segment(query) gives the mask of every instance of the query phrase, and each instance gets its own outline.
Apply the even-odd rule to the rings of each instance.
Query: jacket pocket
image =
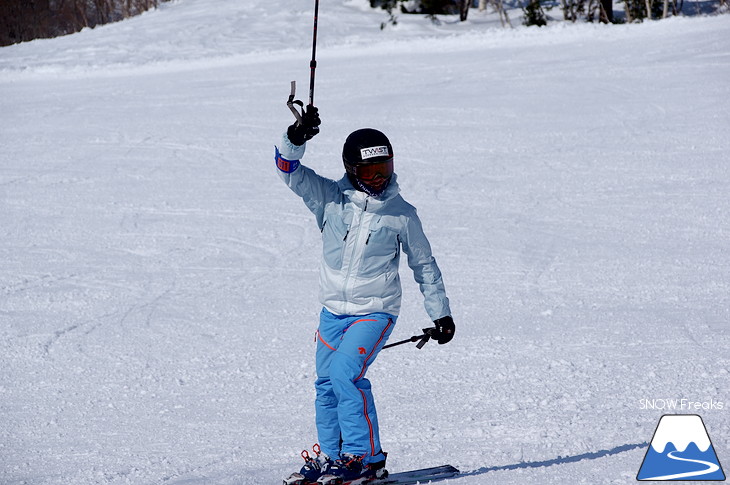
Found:
[[[388,271],[392,271],[394,265],[397,271],[398,264],[399,246],[398,233],[393,229],[386,226],[379,226],[371,229],[368,235],[364,251],[364,258],[361,267],[360,275],[370,277],[387,273]]]
[[[322,229],[323,255],[324,262],[330,267],[334,269],[340,269],[342,265],[343,251],[349,228],[344,216],[348,214],[334,214],[325,214],[325,218]]]

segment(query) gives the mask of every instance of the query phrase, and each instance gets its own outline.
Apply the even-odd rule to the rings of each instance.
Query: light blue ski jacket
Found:
[[[320,301],[327,310],[337,315],[363,315],[376,312],[382,312],[399,315],[402,292],[398,269],[401,250],[407,255],[409,265],[425,299],[425,308],[432,321],[451,314],[441,274],[434,258],[415,208],[401,197],[395,174],[383,195],[376,198],[355,189],[346,176],[337,181],[322,177],[306,166],[294,162],[295,169],[289,173],[278,170],[280,177],[300,197],[315,216],[322,235],[323,251],[320,273]],[[303,157],[306,145],[298,146],[292,144],[284,134],[279,152],[281,157],[290,161],[298,161]]]

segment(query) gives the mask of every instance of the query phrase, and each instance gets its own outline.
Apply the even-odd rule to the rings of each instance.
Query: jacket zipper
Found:
[[[349,284],[352,274],[352,270],[355,254],[357,250],[357,241],[359,237],[365,217],[364,216],[367,210],[367,208],[369,197],[366,199],[364,207],[361,212],[355,235],[355,239],[353,244],[351,256],[349,260],[344,283],[343,285],[343,289],[345,300],[345,307],[347,307],[348,300]],[[346,241],[352,226],[348,230],[343,241]]]

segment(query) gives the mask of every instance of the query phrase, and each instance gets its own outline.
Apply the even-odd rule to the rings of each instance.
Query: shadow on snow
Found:
[[[461,473],[459,477],[480,475],[492,472],[521,469],[547,467],[577,462],[584,460],[594,460],[641,448],[645,448],[649,445],[648,441],[643,443],[629,444],[622,445],[611,449],[585,453],[578,455],[562,457],[542,461],[524,462],[516,464],[505,465],[499,466],[485,467],[469,472]]]

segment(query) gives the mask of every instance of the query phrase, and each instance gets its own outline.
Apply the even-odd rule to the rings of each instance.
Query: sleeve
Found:
[[[407,228],[405,236],[401,242],[408,259],[408,265],[413,271],[415,280],[419,285],[420,290],[424,297],[425,308],[432,321],[451,314],[449,304],[440,270],[432,253],[430,244],[423,230],[421,222],[415,211],[408,218]]]
[[[303,199],[306,206],[316,217],[318,226],[322,230],[324,218],[324,210],[327,203],[336,199],[340,192],[337,182],[319,175],[311,169],[301,164],[300,159],[304,156],[306,144],[299,146],[292,144],[285,132],[282,137],[281,148],[275,146],[275,162],[280,177],[293,192]]]

